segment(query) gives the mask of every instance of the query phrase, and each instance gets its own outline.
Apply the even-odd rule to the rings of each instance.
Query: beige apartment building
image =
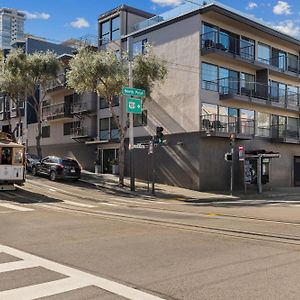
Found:
[[[151,100],[146,101],[142,115],[135,115],[134,124],[135,141],[147,143],[155,134],[156,126],[163,126],[167,144],[155,148],[156,180],[160,182],[200,190],[229,189],[230,164],[224,160],[225,153],[230,151],[229,134],[235,133],[235,149],[242,145],[248,154],[277,153],[280,158],[262,160],[262,176],[267,186],[292,186],[300,184],[299,90],[300,86],[299,73],[300,41],[276,30],[231,8],[215,3],[200,5],[188,3],[158,16],[124,5],[99,16],[99,49],[114,49],[120,57],[127,46],[127,39],[132,40],[133,55],[143,52],[146,43],[153,45],[155,53],[167,61],[168,75],[165,81],[155,87]],[[47,90],[49,96],[43,107],[43,151],[45,155],[52,154],[75,157],[84,168],[92,170],[96,162],[101,172],[112,173],[112,164],[118,159],[119,134],[105,100],[94,95],[78,95],[64,86],[64,71],[60,79]],[[146,179],[151,165],[147,149],[135,149],[135,171],[138,178]],[[235,159],[235,185],[242,187],[244,175],[243,162],[239,162],[236,150]],[[116,98],[114,108],[121,118],[126,114],[123,98]],[[28,145],[34,150],[34,123],[28,126]],[[253,184],[257,177],[257,166],[252,161]],[[70,57],[63,54],[60,58],[67,61]],[[128,176],[128,158],[126,172]]]

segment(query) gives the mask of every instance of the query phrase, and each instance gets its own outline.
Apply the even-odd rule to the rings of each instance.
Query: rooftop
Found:
[[[140,22],[136,24],[131,27],[129,35],[136,34],[145,30],[149,30],[158,26],[163,26],[163,24],[176,21],[178,19],[187,17],[192,14],[196,14],[198,13],[202,14],[211,11],[215,11],[219,13],[241,22],[246,23],[252,27],[261,31],[266,32],[286,41],[296,44],[300,47],[300,40],[292,36],[275,29],[268,24],[247,14],[237,10],[233,8],[222,4],[216,1],[193,0],[193,2],[187,2],[177,7],[162,14],[154,16],[144,21]]]

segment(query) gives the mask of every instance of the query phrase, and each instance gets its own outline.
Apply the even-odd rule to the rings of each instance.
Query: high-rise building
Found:
[[[23,39],[24,37],[24,28],[25,14],[21,12],[16,10],[17,9],[0,8],[0,48],[3,49],[10,49],[11,47],[11,42],[15,40]]]

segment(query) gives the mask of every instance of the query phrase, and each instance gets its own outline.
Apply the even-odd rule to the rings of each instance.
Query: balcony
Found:
[[[51,93],[65,88],[66,86],[66,75],[64,72],[63,74],[59,74],[56,79],[52,80],[47,83],[45,87],[45,91],[48,93]]]
[[[224,101],[228,100],[232,100],[246,102],[252,102],[259,105],[264,105],[287,109],[287,110],[299,112],[300,97],[299,93],[280,88],[278,84],[273,84],[269,85],[256,82],[252,82],[238,81],[234,78],[223,78],[218,81],[218,83],[206,82],[205,81],[204,85],[208,85],[208,89],[214,88],[218,90],[220,95],[220,100]]]
[[[12,108],[12,109],[10,113],[10,118],[23,117],[25,113],[24,107],[20,107],[19,111],[17,108]]]
[[[60,103],[58,104],[51,105],[45,106],[42,109],[42,110],[43,119],[50,120],[48,121],[55,120],[68,119],[72,118],[71,110],[71,106],[68,104],[64,103]]]
[[[235,133],[237,138],[244,139],[252,139],[254,135],[254,120],[242,118],[239,118],[234,116],[222,115],[210,114],[208,115],[204,115],[200,117],[201,130],[200,130],[203,135],[208,136],[229,137],[230,133]]]
[[[74,103],[71,108],[71,113],[76,114],[85,113],[83,112],[88,112],[90,110],[87,102],[79,102],[81,101]]]
[[[271,57],[267,59],[260,57],[255,57],[255,47],[254,43],[241,38],[237,38],[221,32],[211,31],[201,35],[201,55],[215,55],[224,57],[235,60],[239,60],[239,63],[245,64],[249,67],[249,63],[255,70],[268,69],[276,74],[283,74],[294,77],[299,77],[300,71],[300,62],[298,58],[290,55],[279,55]]]

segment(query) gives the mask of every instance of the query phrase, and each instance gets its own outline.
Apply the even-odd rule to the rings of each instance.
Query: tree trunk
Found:
[[[124,186],[125,165],[125,132],[122,130],[120,130],[120,138],[119,155],[119,184],[120,186]]]
[[[37,156],[41,158],[42,158],[41,140],[42,134],[42,124],[39,120],[38,123],[38,133],[36,137],[36,144]]]

